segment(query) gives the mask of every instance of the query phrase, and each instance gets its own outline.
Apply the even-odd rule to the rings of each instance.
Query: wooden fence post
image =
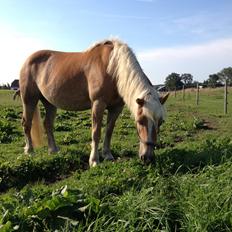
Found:
[[[199,83],[197,83],[197,87],[196,98],[196,105],[199,105]]]
[[[183,85],[182,93],[182,97],[184,101],[185,99],[185,85]]]
[[[227,107],[228,103],[227,99],[228,91],[227,83],[227,79],[225,78],[224,94],[224,114],[227,114]]]

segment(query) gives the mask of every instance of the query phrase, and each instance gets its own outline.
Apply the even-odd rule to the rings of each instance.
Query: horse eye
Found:
[[[137,122],[141,125],[144,126],[146,123],[146,118],[144,117],[140,117]]]
[[[138,121],[139,124],[143,126],[144,124],[145,126],[145,124],[144,120],[142,120]]]

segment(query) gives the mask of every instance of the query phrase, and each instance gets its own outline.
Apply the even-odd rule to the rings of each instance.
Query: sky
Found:
[[[202,81],[207,79],[210,74],[216,73],[227,67],[232,66],[232,0],[226,0],[116,0],[35,0],[0,0],[0,84],[11,83],[14,79],[18,79],[21,66],[27,57],[36,50],[47,49],[66,51],[83,51],[95,42],[108,38],[116,37],[127,43],[133,50],[136,55],[141,66],[153,84],[162,84],[170,73],[175,72],[180,74],[191,73],[195,81]]]

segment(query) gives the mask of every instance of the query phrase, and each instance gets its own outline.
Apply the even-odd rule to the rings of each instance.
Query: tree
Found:
[[[0,89],[10,89],[10,84],[8,83],[6,84],[0,85]]]
[[[165,87],[170,90],[180,89],[183,85],[183,81],[182,83],[180,74],[176,73],[172,73],[166,77],[165,82]]]
[[[217,74],[211,74],[210,76],[209,74],[209,78],[204,82],[208,87],[214,88],[218,86],[222,85],[220,80],[220,76]]]
[[[186,87],[186,85],[188,85],[192,84],[193,80],[193,76],[192,75],[188,73],[185,73],[181,75],[181,79]]]
[[[229,68],[225,68],[218,73],[218,75],[221,81],[224,82],[225,82],[226,79],[229,86],[232,86],[232,67],[227,67]]]

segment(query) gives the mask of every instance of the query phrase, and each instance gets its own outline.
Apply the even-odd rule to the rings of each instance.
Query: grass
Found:
[[[231,193],[232,179],[232,143],[231,138],[232,124],[231,120],[232,112],[231,103],[228,109],[228,115],[223,115],[223,89],[200,90],[200,106],[195,106],[195,91],[186,91],[185,101],[182,100],[182,93],[178,92],[176,98],[172,94],[167,103],[168,116],[166,122],[161,129],[159,148],[155,151],[156,163],[152,165],[143,165],[137,157],[138,145],[138,140],[134,124],[127,109],[124,110],[116,125],[112,143],[112,151],[117,160],[113,162],[102,162],[99,166],[89,169],[88,162],[91,127],[90,112],[74,112],[58,111],[55,136],[62,151],[55,155],[48,155],[46,147],[36,150],[36,154],[30,157],[23,154],[24,141],[20,121],[22,108],[19,100],[12,102],[12,91],[0,91],[0,112],[2,116],[0,126],[0,191],[0,231],[161,231],[185,231],[192,232],[217,231],[221,232],[232,231],[232,197]],[[229,104],[232,98],[229,93]]]

